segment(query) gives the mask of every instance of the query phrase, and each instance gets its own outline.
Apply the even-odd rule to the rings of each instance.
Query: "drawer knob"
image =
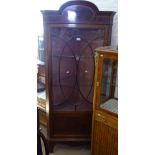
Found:
[[[96,114],[101,118],[102,118],[103,121],[105,121],[105,117],[100,114]]]
[[[101,116],[101,114],[98,114],[98,116]]]

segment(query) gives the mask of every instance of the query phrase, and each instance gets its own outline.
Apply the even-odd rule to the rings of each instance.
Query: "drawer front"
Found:
[[[98,121],[103,123],[113,128],[118,129],[118,118],[115,117],[111,115],[104,112],[101,112],[97,110],[95,112],[95,121]]]

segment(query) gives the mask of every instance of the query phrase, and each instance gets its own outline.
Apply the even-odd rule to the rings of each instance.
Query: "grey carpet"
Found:
[[[87,146],[70,146],[62,144],[59,144],[55,145],[55,146],[53,150],[53,153],[48,154],[50,155],[91,155],[90,148]],[[46,138],[47,136],[47,130],[45,126],[41,125],[41,127],[42,131],[45,136]],[[43,153],[44,151],[44,146],[43,148]]]
[[[91,155],[90,149],[88,147],[84,146],[73,146],[75,147],[66,145],[58,144],[54,147],[54,151],[52,152],[55,152],[49,155]]]

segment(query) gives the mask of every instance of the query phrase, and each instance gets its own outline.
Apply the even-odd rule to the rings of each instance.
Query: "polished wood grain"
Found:
[[[111,36],[113,17],[116,12],[108,11],[99,11],[97,7],[93,3],[86,1],[70,1],[63,4],[58,11],[50,10],[46,10],[42,11],[43,16],[44,30],[44,37],[46,57],[45,65],[46,89],[46,112],[48,128],[48,139],[51,152],[53,146],[57,143],[65,142],[71,144],[90,143],[91,136],[92,116],[93,89],[94,75],[95,69],[94,58],[95,48],[99,46],[106,46],[110,45],[111,41]],[[68,11],[72,11],[76,14],[76,18],[72,20],[69,18]],[[64,107],[66,103],[68,108]],[[69,75],[70,79],[65,76]]]
[[[38,71],[37,76],[39,77],[40,76],[45,77],[45,66],[38,66]]]
[[[104,123],[102,123],[99,121],[95,121],[94,124],[95,126],[93,142],[92,154],[95,155],[112,155],[110,154],[114,155],[118,154],[117,151],[117,131],[118,133],[117,129],[114,128],[109,126]]]
[[[39,122],[44,125],[47,126],[47,122],[46,109],[46,99],[44,98],[40,98],[38,95],[37,97],[37,107],[41,110],[38,111],[39,115]],[[42,66],[38,65],[37,79],[38,78],[39,80],[40,77],[45,78],[45,66]]]
[[[47,126],[47,121],[46,112],[42,110],[40,110],[39,113],[39,119],[40,123],[44,125],[45,126]],[[39,106],[39,108],[40,108],[40,107]]]
[[[118,61],[118,57],[117,48],[113,48],[113,51],[110,46],[105,48],[101,47],[101,48],[96,49],[96,68],[95,79],[94,90],[93,107],[93,111],[92,130],[91,147],[91,151],[92,155],[118,155],[118,114],[114,113],[100,107],[101,100],[103,100],[101,97],[101,83],[103,74],[104,60],[108,58],[109,59],[113,60]]]

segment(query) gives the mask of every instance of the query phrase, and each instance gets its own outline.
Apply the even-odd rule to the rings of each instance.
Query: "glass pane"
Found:
[[[94,49],[103,44],[104,33],[104,29],[91,29],[93,28],[88,29],[82,28],[84,29],[70,28],[55,28],[53,27],[51,31],[52,55],[51,53],[52,60],[50,70],[52,73],[52,89],[53,111],[92,111],[93,94],[94,78],[95,70]]]
[[[103,66],[102,81],[102,88],[101,95],[102,97],[106,97],[110,96],[110,84],[111,80],[112,68],[112,61],[111,61],[108,59],[107,58],[104,62]]]
[[[118,70],[116,68],[115,73],[116,71],[116,77],[114,79],[114,88],[115,86],[114,94],[114,98],[117,98],[118,100]],[[116,65],[117,65],[117,64],[116,63]]]
[[[105,59],[103,62],[103,70],[102,75],[101,92],[101,100],[100,107],[104,109],[108,110],[115,113],[118,113],[118,84],[117,71],[118,65],[117,61],[112,60],[108,59]]]

